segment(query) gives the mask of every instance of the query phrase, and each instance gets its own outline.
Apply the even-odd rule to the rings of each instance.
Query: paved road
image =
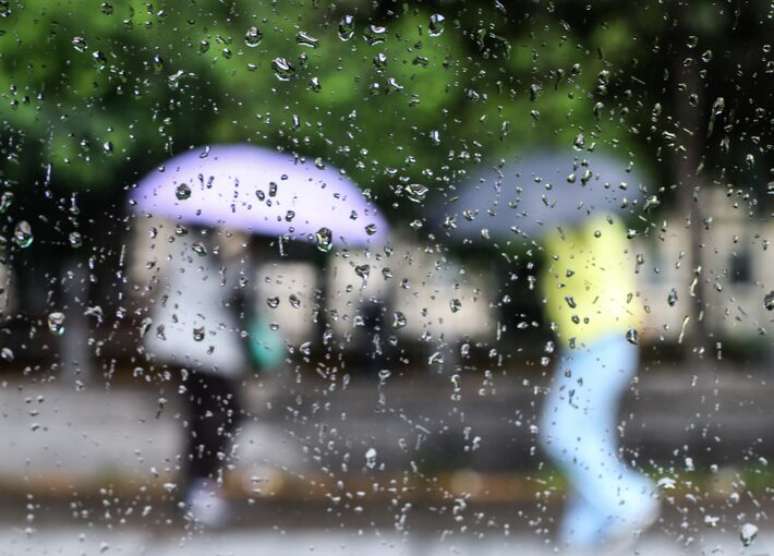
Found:
[[[366,451],[374,447],[385,470],[401,472],[416,462],[432,468],[444,467],[500,471],[533,468],[542,458],[535,455],[534,415],[543,398],[540,379],[525,384],[520,377],[503,376],[482,387],[481,376],[470,376],[460,400],[451,400],[452,387],[448,377],[426,376],[396,380],[383,388],[365,379],[331,392],[329,383],[307,377],[301,385],[292,380],[249,384],[243,393],[252,418],[245,422],[238,440],[238,466],[246,476],[259,475],[266,467],[299,473],[340,468],[346,455],[353,471],[362,466]],[[96,384],[79,393],[63,384],[0,383],[0,480],[44,480],[52,476],[74,485],[101,476],[124,476],[139,481],[160,475],[173,476],[181,441],[180,409],[169,389],[161,394],[156,386],[140,389],[117,385],[108,390]],[[626,444],[638,450],[640,460],[673,463],[690,456],[696,465],[737,463],[752,450],[755,455],[774,460],[774,388],[765,373],[745,374],[739,370],[705,371],[682,369],[653,373],[645,369],[623,412]],[[159,413],[159,397],[169,398]]]
[[[511,554],[521,556],[545,556],[557,554],[554,546],[528,534],[505,536],[501,533],[487,535],[482,537],[451,535],[444,538],[416,533],[400,534],[393,531],[357,530],[334,531],[309,529],[300,531],[250,530],[237,530],[214,534],[171,534],[160,536],[133,529],[113,529],[62,526],[45,528],[31,533],[15,528],[4,528],[0,533],[0,556],[34,555],[87,556],[93,555],[152,556],[180,555],[193,556],[289,555],[332,556],[489,556]],[[750,556],[769,555],[774,547],[774,531],[762,533],[749,548],[743,548],[736,533],[710,531],[690,540],[679,541],[663,535],[652,535],[642,539],[637,547],[620,553],[644,556],[708,556],[741,555]]]
[[[196,530],[180,519],[172,504],[157,504],[136,496],[125,499],[107,496],[99,500],[45,501],[34,497],[0,507],[0,556],[34,555],[85,556],[243,556],[266,555],[355,556],[491,556],[500,555],[531,556],[573,556],[572,552],[559,550],[551,539],[562,506],[558,502],[496,505],[464,504],[452,500],[447,504],[410,506],[386,504],[367,506],[360,512],[302,502],[279,504],[235,504],[230,527],[217,531]],[[773,507],[771,498],[710,503],[691,496],[679,496],[663,503],[664,512],[655,526],[634,546],[619,552],[597,551],[592,556],[769,556],[774,553],[774,531],[769,516]],[[749,547],[743,547],[739,536],[743,524],[754,524],[762,529]]]

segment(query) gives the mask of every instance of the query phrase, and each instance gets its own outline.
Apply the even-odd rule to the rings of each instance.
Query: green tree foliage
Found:
[[[434,188],[456,181],[469,165],[540,144],[616,150],[623,158],[653,160],[685,148],[686,131],[675,118],[675,92],[697,100],[698,119],[705,127],[716,88],[725,94],[726,114],[733,103],[754,118],[756,113],[728,90],[731,80],[724,70],[747,63],[769,76],[767,52],[745,61],[728,59],[734,51],[722,45],[725,32],[740,33],[739,22],[760,27],[753,16],[766,9],[753,7],[741,13],[705,1],[690,8],[653,2],[634,8],[626,3],[525,3],[509,6],[496,2],[392,3],[289,1],[206,0],[83,3],[75,0],[3,0],[0,7],[0,113],[4,134],[2,176],[13,186],[44,179],[49,163],[55,186],[76,191],[119,191],[174,154],[195,145],[248,141],[331,162],[374,191],[384,207],[403,206],[396,185],[418,181]],[[682,77],[674,69],[693,65],[699,71],[722,77],[717,82],[701,81],[701,91],[681,90]],[[704,136],[705,129],[687,131]]]

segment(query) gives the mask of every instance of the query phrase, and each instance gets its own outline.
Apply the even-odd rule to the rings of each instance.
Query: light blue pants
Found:
[[[638,349],[626,341],[624,334],[606,337],[586,347],[565,353],[558,362],[553,383],[542,413],[540,429],[543,448],[565,474],[570,486],[566,511],[559,532],[560,543],[580,547],[590,547],[603,541],[612,530],[636,523],[655,509],[656,503],[652,497],[654,486],[648,478],[625,465],[618,456],[617,419],[620,402],[636,372],[638,361]]]

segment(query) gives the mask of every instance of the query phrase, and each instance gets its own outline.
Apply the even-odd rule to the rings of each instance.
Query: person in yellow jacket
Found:
[[[575,548],[593,549],[606,544],[632,539],[637,532],[650,525],[658,516],[658,504],[654,497],[654,485],[647,477],[625,464],[621,457],[617,435],[617,415],[620,402],[637,370],[638,354],[636,330],[640,324],[641,312],[635,289],[635,261],[622,223],[613,216],[599,215],[567,228],[559,227],[543,239],[547,261],[541,280],[547,315],[553,324],[562,350],[551,389],[543,409],[540,428],[542,446],[566,476],[570,487],[566,511],[559,533],[560,541]]]

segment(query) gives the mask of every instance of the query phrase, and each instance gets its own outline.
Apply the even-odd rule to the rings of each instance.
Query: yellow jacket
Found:
[[[587,220],[578,227],[558,230],[547,235],[543,241],[548,260],[540,280],[546,302],[547,317],[557,326],[557,336],[564,345],[587,344],[610,334],[626,334],[627,329],[639,327],[643,312],[636,296],[635,259],[626,236],[626,229],[620,221],[606,216],[601,216]]]

